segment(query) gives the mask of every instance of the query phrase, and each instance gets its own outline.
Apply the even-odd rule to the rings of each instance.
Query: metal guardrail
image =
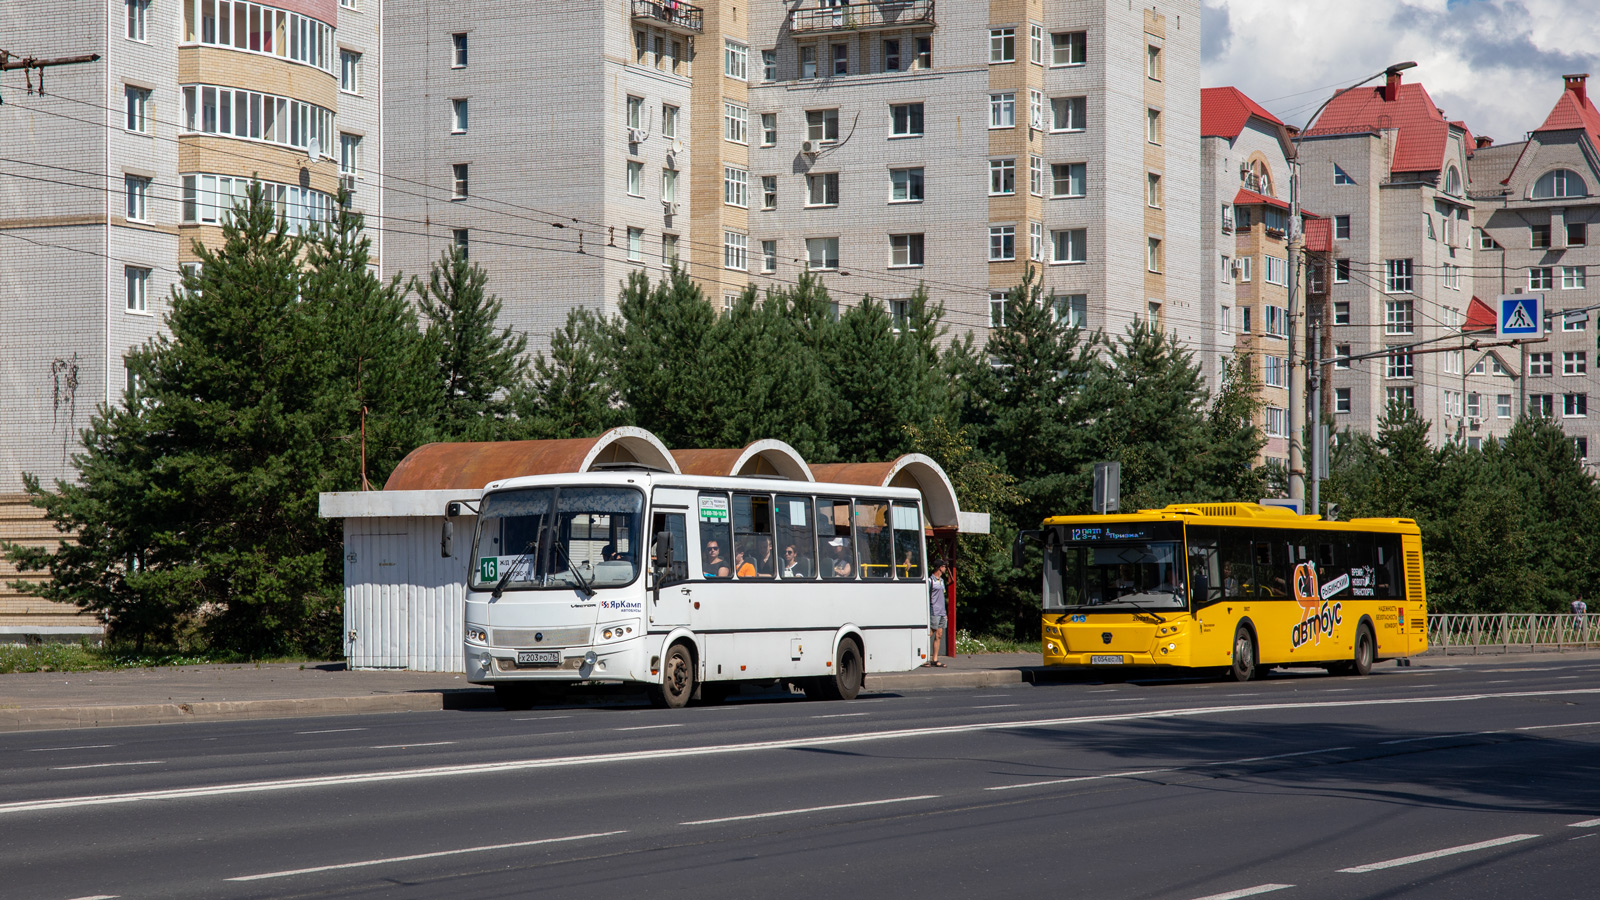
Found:
[[[654,19],[670,26],[697,33],[703,32],[703,10],[697,6],[675,0],[632,0],[632,18]]]
[[[1571,614],[1502,613],[1498,614],[1430,614],[1428,618],[1429,654],[1453,655],[1600,649],[1600,616],[1578,616]]]
[[[836,6],[793,10],[791,14],[791,30],[797,33],[803,32],[934,24],[934,0],[859,0],[854,2]]]

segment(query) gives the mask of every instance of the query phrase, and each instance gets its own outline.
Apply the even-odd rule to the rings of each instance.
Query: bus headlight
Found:
[[[583,665],[591,667],[595,665],[598,657],[594,651],[591,650],[586,652],[583,658]]]
[[[469,642],[486,644],[488,640],[486,630],[478,627],[468,625],[465,630],[465,639]]]

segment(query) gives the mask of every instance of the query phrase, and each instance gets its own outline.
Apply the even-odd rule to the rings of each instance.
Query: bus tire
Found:
[[[538,685],[523,683],[497,683],[493,685],[497,702],[507,711],[524,711],[532,708],[541,698],[541,694],[537,689]]]
[[[1375,641],[1371,629],[1365,622],[1358,627],[1354,648],[1354,658],[1345,671],[1349,674],[1359,676],[1369,675],[1375,661]]]
[[[647,686],[651,705],[660,708],[681,708],[687,705],[694,694],[696,686],[693,658],[683,643],[673,644],[662,660],[662,682]]]
[[[853,638],[846,638],[839,643],[833,674],[816,679],[807,686],[808,698],[834,700],[854,700],[863,686],[864,670],[860,648]]]
[[[1257,674],[1257,652],[1253,634],[1248,627],[1241,625],[1236,629],[1233,644],[1232,663],[1228,670],[1228,676],[1234,681],[1242,683],[1252,680]]]

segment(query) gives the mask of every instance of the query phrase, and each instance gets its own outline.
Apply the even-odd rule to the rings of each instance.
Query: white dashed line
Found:
[[[408,743],[385,745],[379,745],[371,747],[370,749],[407,749],[417,747],[424,747],[450,745],[457,743],[456,741],[442,741],[438,742]]]
[[[1431,860],[1443,857],[1496,847],[1540,837],[1534,834],[1517,834],[1491,840],[1449,848],[1338,870],[1339,872],[1356,874],[1372,872]]]
[[[105,745],[84,745],[65,747],[43,748],[36,748],[30,749],[24,752],[53,752],[68,751],[88,749],[100,749],[113,747],[118,745],[112,744]]]
[[[1587,722],[1521,727],[1514,730],[1521,731],[1546,730],[1551,729],[1580,727],[1600,725],[1600,721]]]
[[[614,730],[621,731],[633,731],[683,727],[683,723],[674,723],[670,724],[666,724],[643,726],[637,726],[618,728]]]
[[[537,721],[572,718],[572,715],[560,715],[556,716],[548,716],[519,718],[513,720],[515,721]]]
[[[1569,824],[1568,827],[1581,828],[1590,828],[1600,826],[1600,818],[1596,818]]]
[[[225,880],[233,882],[245,882],[338,870],[436,858],[455,855],[511,849],[605,837],[626,833],[625,831],[606,832],[475,847],[356,862],[322,866],[230,878]]]
[[[1234,900],[1294,887],[1294,885],[1282,884],[1264,884],[1253,887],[1196,898],[1196,900]]]
[[[158,760],[154,761],[139,761],[121,762],[52,767],[52,769],[57,771],[87,769],[130,766],[138,766],[158,764],[163,764],[167,761]]]
[[[1010,704],[1004,704],[984,705],[969,707],[973,709],[987,709],[1012,708],[1020,706],[1020,704],[1012,703]]]
[[[1107,779],[1123,778],[1174,771],[1171,767],[1159,769],[1140,770],[1089,776],[1084,776],[1035,782],[995,786],[984,788],[988,791],[999,791],[1039,787]]]
[[[857,717],[870,715],[867,713],[845,713],[843,714],[833,714],[812,716],[813,719],[827,719],[849,717]]]
[[[364,731],[368,729],[361,727],[355,727],[351,728],[344,728],[295,732],[296,735],[307,735],[352,732]]]
[[[79,898],[72,898],[72,900],[116,900],[121,895],[93,895]]]
[[[745,815],[682,822],[681,825],[703,825],[777,817],[827,811],[875,806],[918,801],[938,798],[940,795],[919,795],[899,798],[820,806],[808,808],[777,811]]]

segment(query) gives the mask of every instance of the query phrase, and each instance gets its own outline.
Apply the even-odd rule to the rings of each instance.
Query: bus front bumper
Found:
[[[1100,668],[1155,666],[1189,666],[1191,662],[1189,655],[1181,644],[1174,647],[1164,645],[1149,652],[1108,651],[1102,652],[1069,652],[1062,647],[1060,642],[1046,638],[1043,642],[1043,663],[1047,666],[1076,666]]]
[[[486,646],[480,643],[466,642],[464,646],[464,664],[468,682],[474,684],[518,681],[564,683],[588,681],[637,681],[650,680],[645,668],[644,651],[644,635],[625,640],[599,645],[558,648],[560,661],[554,664],[518,665],[516,649]]]

